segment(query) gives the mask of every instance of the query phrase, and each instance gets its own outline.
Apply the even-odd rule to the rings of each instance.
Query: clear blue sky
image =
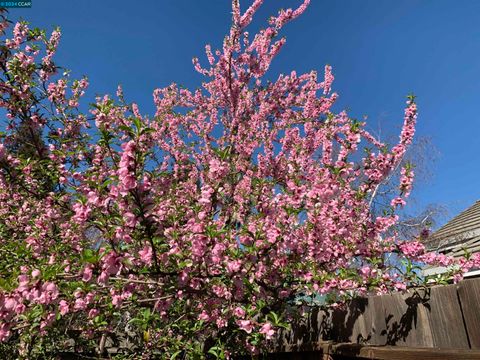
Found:
[[[312,4],[302,17],[286,26],[287,43],[269,71],[273,78],[280,72],[322,70],[325,64],[331,64],[336,78],[333,89],[340,94],[337,108],[346,108],[353,117],[367,116],[372,129],[381,128],[384,133],[398,132],[402,122],[405,96],[411,92],[418,95],[419,115],[418,136],[430,136],[441,155],[433,167],[433,176],[429,182],[417,186],[413,194],[416,200],[413,208],[421,208],[432,202],[447,206],[451,217],[480,198],[480,21],[480,0],[338,0],[334,1],[312,0]],[[11,9],[11,18],[24,18],[36,26],[50,28],[55,24],[62,28],[63,36],[56,62],[74,71],[74,75],[86,74],[90,80],[90,95],[114,93],[119,82],[123,85],[127,99],[138,102],[144,112],[153,112],[151,91],[155,88],[165,86],[174,81],[191,88],[197,87],[202,79],[192,68],[191,59],[197,55],[202,61],[206,42],[218,47],[230,25],[230,0],[145,0],[141,1],[111,0],[33,0],[32,9]],[[257,26],[282,7],[296,6],[301,0],[266,0],[253,25]],[[241,5],[244,10],[252,1],[242,0]]]

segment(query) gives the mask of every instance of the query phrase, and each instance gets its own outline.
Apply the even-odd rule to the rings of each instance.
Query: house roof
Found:
[[[427,249],[431,251],[439,251],[457,257],[464,255],[464,249],[466,249],[470,252],[475,252],[480,251],[480,200],[478,200],[470,207],[455,217],[435,232],[428,238],[425,241]]]
[[[465,256],[466,252],[471,253],[480,252],[480,199],[470,207],[455,217],[435,232],[425,240],[425,244],[428,251],[434,251],[458,258]],[[423,270],[423,275],[434,275],[443,273],[447,271],[446,267],[430,266],[426,266]],[[465,277],[472,276],[476,276],[480,275],[478,269],[473,269],[464,275]]]

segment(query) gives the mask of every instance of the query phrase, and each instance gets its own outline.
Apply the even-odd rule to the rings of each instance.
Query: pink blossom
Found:
[[[80,203],[76,203],[72,206],[75,212],[74,220],[80,223],[83,223],[87,221],[89,216],[91,212],[91,208],[88,205]]]
[[[242,263],[240,260],[234,260],[232,261],[228,261],[226,266],[229,273],[232,273],[237,272],[240,270]]]
[[[251,321],[249,320],[239,320],[238,319],[237,324],[242,331],[243,329],[246,333],[250,334],[253,330],[253,325]]]
[[[98,309],[91,309],[88,314],[88,318],[92,319],[93,318],[97,316],[100,312]]]
[[[406,284],[401,282],[396,282],[394,285],[397,290],[404,291],[407,289]]]
[[[272,326],[271,323],[267,322],[268,323],[263,324],[261,328],[260,329],[260,333],[264,334],[266,338],[267,339],[271,339],[275,333],[275,331]]]
[[[199,320],[208,321],[210,320],[210,316],[208,315],[206,311],[202,311],[199,315],[198,318]]]
[[[68,303],[64,300],[61,300],[59,303],[59,307],[60,313],[62,316],[66,315],[69,311],[69,307]]]
[[[147,265],[149,265],[152,263],[153,255],[152,249],[150,246],[146,246],[141,250],[139,251],[140,259],[141,261]]]
[[[26,304],[20,303],[18,304],[17,305],[14,310],[17,315],[23,314],[26,310],[27,309],[25,305]]]
[[[123,214],[124,222],[125,220],[125,225],[129,227],[135,227],[135,226],[137,222],[136,216],[131,212],[126,212]]]
[[[92,204],[93,205],[98,205],[100,199],[97,193],[93,191],[89,191],[87,195],[88,202]]]
[[[83,298],[78,298],[75,300],[74,309],[74,310],[78,310],[77,311],[86,309],[87,305],[87,304]]]
[[[8,324],[4,323],[0,323],[0,341],[2,341],[2,342],[6,340],[10,337],[10,328]]]
[[[93,271],[92,266],[90,265],[88,265],[84,268],[83,273],[82,280],[86,282],[90,281],[92,277]]]
[[[101,284],[106,285],[107,281],[108,281],[109,275],[106,271],[102,271],[98,277],[97,279],[97,283]]]
[[[246,314],[244,309],[240,307],[236,307],[233,312],[236,317],[243,318],[245,315]]]
[[[8,298],[6,298],[4,302],[4,309],[8,311],[13,311],[17,305],[17,301],[14,298],[10,297]]]
[[[390,204],[391,204],[392,208],[393,207],[399,206],[402,207],[406,205],[406,201],[402,198],[401,197],[397,197],[393,199],[392,199]]]
[[[119,257],[114,251],[110,251],[107,255],[105,255],[102,259],[103,264],[102,267],[106,273],[110,275],[114,275],[118,273],[122,267],[120,255]]]
[[[323,93],[326,95],[330,92],[332,81],[333,83],[334,77],[332,73],[332,67],[328,65],[326,65],[325,68],[325,79],[323,83],[321,84],[324,89]]]
[[[112,298],[112,304],[116,307],[120,307],[122,303],[123,299],[122,299],[121,295],[113,295]]]
[[[399,246],[403,254],[409,257],[415,257],[420,255],[424,253],[425,249],[425,246],[419,242],[415,241],[408,241],[403,243]]]

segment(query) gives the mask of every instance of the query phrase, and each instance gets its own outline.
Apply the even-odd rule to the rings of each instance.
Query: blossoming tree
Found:
[[[452,259],[426,252],[419,241],[399,242],[391,231],[397,222],[396,209],[403,206],[412,188],[413,168],[403,167],[398,193],[382,217],[372,217],[370,201],[377,187],[400,162],[414,135],[417,110],[413,95],[408,98],[399,143],[390,148],[366,131],[363,123],[331,110],[338,94],[330,92],[333,78],[331,66],[326,66],[323,80],[315,73],[281,75],[273,82],[263,78],[286,39],[278,37],[283,26],[306,11],[308,0],[295,9],[281,10],[262,31],[251,37],[246,30],[263,0],[257,0],[242,14],[237,0],[233,0],[233,24],[219,51],[206,46],[207,67],[194,58],[194,66],[205,78],[201,90],[189,91],[174,84],[154,91],[155,115],[143,115],[135,103],[127,103],[119,87],[116,96],[99,97],[87,115],[80,111],[79,104],[88,85],[87,79],[73,80],[52,61],[61,35],[58,29],[49,36],[23,22],[14,24],[12,38],[8,19],[2,18],[0,105],[5,111],[0,143],[0,341],[14,345],[18,357],[32,358],[45,350],[60,351],[65,331],[74,329],[80,338],[93,341],[127,323],[142,334],[144,356],[187,357],[214,355],[221,358],[240,353],[261,351],[290,318],[286,310],[299,294],[329,294],[334,302],[351,296],[405,289],[415,274],[395,270],[385,254],[396,254],[397,259],[452,265]],[[479,261],[474,257],[459,264],[466,268]]]

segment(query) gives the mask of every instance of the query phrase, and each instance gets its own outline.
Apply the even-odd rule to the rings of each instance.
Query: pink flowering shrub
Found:
[[[373,217],[369,201],[376,187],[395,169],[412,141],[418,111],[413,96],[408,98],[399,143],[390,148],[367,132],[363,123],[331,110],[338,94],[330,92],[334,76],[329,65],[321,79],[317,73],[279,75],[274,82],[262,78],[286,40],[277,36],[284,25],[306,11],[308,0],[295,10],[282,10],[258,33],[250,37],[246,30],[262,0],[257,0],[242,14],[237,0],[233,1],[233,24],[219,51],[206,46],[207,66],[194,59],[195,69],[205,76],[202,88],[192,92],[175,84],[154,91],[155,115],[143,115],[135,103],[127,103],[120,88],[115,96],[99,97],[87,115],[78,108],[89,82],[85,79],[72,81],[52,60],[61,35],[57,29],[51,35],[22,23],[15,24],[11,35],[7,19],[2,20],[0,103],[6,114],[0,140],[0,342],[14,343],[20,358],[31,358],[41,349],[62,350],[62,334],[72,328],[88,341],[119,328],[128,314],[129,324],[144,334],[142,350],[147,358],[160,350],[164,356],[208,353],[222,357],[261,350],[289,320],[286,310],[300,294],[328,294],[334,302],[353,296],[404,289],[414,280],[411,269],[401,274],[386,260],[391,253],[400,261],[454,265],[450,258],[427,253],[418,241],[402,242],[390,235],[397,222],[396,209],[403,206],[412,188],[413,168],[402,169],[398,195],[382,216]],[[455,265],[463,270],[479,263],[476,257]]]

